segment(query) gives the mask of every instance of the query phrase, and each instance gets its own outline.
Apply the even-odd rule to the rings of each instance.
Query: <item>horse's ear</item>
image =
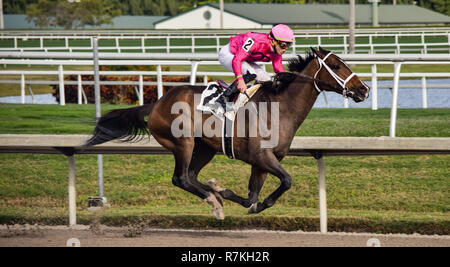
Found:
[[[310,47],[311,51],[316,55],[319,56],[317,51],[312,47]]]
[[[328,54],[330,51],[323,49],[320,45],[319,47],[319,51],[324,54]]]

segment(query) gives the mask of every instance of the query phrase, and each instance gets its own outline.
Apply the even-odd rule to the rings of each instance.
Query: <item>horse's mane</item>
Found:
[[[262,89],[268,94],[273,94],[273,93],[277,94],[287,87],[291,82],[295,79],[296,75],[294,72],[299,72],[303,71],[310,62],[316,58],[315,54],[311,51],[307,51],[304,59],[301,55],[297,55],[297,58],[289,59],[288,62],[288,68],[289,72],[282,72],[275,75],[271,81],[267,81],[262,83]]]
[[[297,58],[291,59],[288,60],[288,67],[289,71],[294,72],[299,72],[303,71],[306,66],[315,58],[315,54],[311,51],[307,51],[306,54],[305,58],[299,55],[297,55]]]
[[[303,71],[310,62],[315,59],[315,54],[311,51],[307,51],[305,58],[297,54],[297,58],[291,59],[288,60],[288,68],[289,72],[282,72],[275,75],[271,84],[266,83],[262,85],[276,94],[283,90],[285,88],[295,79],[296,75],[294,72],[299,72]]]

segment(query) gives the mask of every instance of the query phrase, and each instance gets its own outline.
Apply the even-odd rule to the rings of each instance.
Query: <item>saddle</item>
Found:
[[[232,84],[228,85],[227,83],[222,80],[217,80],[218,84],[221,86],[224,91],[224,92],[223,96],[226,97],[225,101],[228,102],[235,102],[237,99],[240,93],[236,85],[237,84],[237,80],[235,80]],[[245,84],[247,84],[256,79],[256,74],[251,74],[251,73],[247,71],[247,73],[243,75],[243,77]]]
[[[236,87],[235,83],[229,85],[221,79],[216,82],[212,82],[208,84],[206,89],[203,91],[199,105],[197,106],[197,110],[209,112],[213,114],[222,121],[222,149],[225,155],[232,159],[235,158],[233,146],[234,122],[238,109],[244,106],[249,100],[258,90],[262,84],[256,84],[251,86],[247,89],[246,94],[240,94],[239,90]],[[249,74],[243,76],[246,83],[254,79],[256,75],[247,73]]]

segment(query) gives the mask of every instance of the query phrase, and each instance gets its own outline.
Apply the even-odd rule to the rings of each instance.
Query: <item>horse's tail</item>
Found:
[[[139,140],[150,133],[145,118],[151,111],[154,105],[155,104],[148,104],[142,106],[125,109],[117,109],[110,111],[101,117],[97,123],[95,130],[94,128],[93,136],[83,145],[86,147],[104,143],[116,139],[123,139],[124,142],[129,142]]]

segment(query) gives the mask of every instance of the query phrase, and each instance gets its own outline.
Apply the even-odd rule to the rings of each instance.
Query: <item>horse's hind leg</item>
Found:
[[[197,185],[197,186],[202,188],[206,191],[210,192],[214,194],[221,207],[215,206],[213,204],[213,212],[216,217],[224,217],[223,205],[222,200],[220,194],[207,185],[202,183],[197,180],[198,175],[202,168],[210,162],[217,152],[212,148],[207,145],[200,140],[195,140],[197,141],[195,145],[191,161],[189,168],[189,181],[193,184]]]
[[[194,142],[193,138],[185,142],[177,144],[175,149],[172,151],[174,155],[175,159],[175,167],[174,174],[172,179],[172,183],[177,186],[191,193],[196,195],[204,200],[213,207],[213,215],[218,219],[224,219],[223,208],[213,193],[209,192],[194,182],[193,184],[189,176],[189,168],[191,161],[193,152]]]

